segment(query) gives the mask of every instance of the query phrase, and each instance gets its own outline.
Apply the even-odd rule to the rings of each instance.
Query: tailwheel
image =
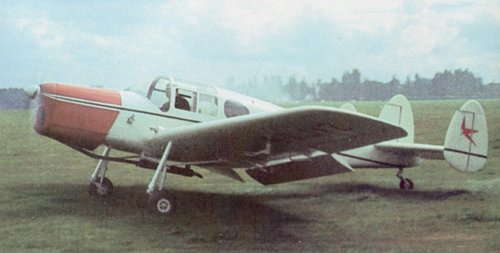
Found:
[[[405,190],[412,190],[414,187],[414,183],[408,178],[404,178],[403,175],[403,168],[399,168],[399,170],[397,174],[395,175],[400,179],[400,183],[399,185],[400,189]]]
[[[410,190],[414,188],[414,183],[408,178],[405,178],[401,179],[399,186],[400,186],[400,189],[405,190]]]
[[[101,178],[102,177],[98,177],[94,179],[96,180],[91,181],[89,185],[89,194],[92,196],[100,195],[101,196],[107,196],[112,194],[113,190],[113,185],[111,181],[107,177]]]
[[[161,191],[156,190],[151,193],[149,200],[149,208],[152,212],[164,215],[172,214],[175,210],[175,197],[163,190]]]

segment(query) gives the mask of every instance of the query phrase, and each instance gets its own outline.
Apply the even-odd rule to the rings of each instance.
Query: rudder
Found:
[[[462,105],[460,109],[456,111],[450,123],[445,140],[444,149],[444,157],[449,164],[456,169],[463,172],[473,172],[482,169],[487,161],[488,141],[488,134],[486,118],[484,111],[480,103],[474,100],[470,100]]]

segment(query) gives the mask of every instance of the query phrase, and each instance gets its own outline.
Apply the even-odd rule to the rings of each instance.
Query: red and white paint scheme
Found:
[[[46,135],[69,145],[73,145],[88,149],[94,149],[104,143],[105,139],[109,132],[120,111],[111,108],[121,106],[122,100],[119,91],[65,85],[53,83],[48,83],[40,85],[41,98],[40,105],[37,109],[37,116],[35,124],[35,129],[39,134]]]
[[[35,129],[40,134],[54,139],[97,160],[97,165],[91,176],[90,194],[109,195],[113,189],[112,183],[105,175],[109,161],[128,163],[155,170],[147,190],[150,195],[149,203],[152,210],[164,214],[172,212],[175,205],[174,198],[165,191],[166,173],[203,177],[190,167],[195,165],[197,170],[204,168],[239,181],[244,181],[237,169],[243,169],[250,177],[264,185],[282,183],[353,171],[359,168],[398,168],[397,176],[400,180],[400,189],[413,189],[413,182],[402,175],[403,169],[417,166],[423,158],[432,159],[445,159],[453,167],[461,171],[470,172],[483,168],[487,160],[488,138],[485,114],[480,104],[473,100],[466,102],[453,116],[443,146],[414,143],[414,131],[413,116],[410,104],[403,95],[395,95],[383,108],[378,118],[358,113],[353,105],[347,103],[338,109],[318,106],[303,106],[286,109],[260,100],[215,87],[194,84],[177,80],[171,77],[158,77],[145,89],[114,90],[53,83],[48,83],[25,89],[25,93],[37,103]],[[133,156],[115,157],[110,155],[111,150],[130,152]],[[99,146],[105,146],[102,155],[92,152]]]

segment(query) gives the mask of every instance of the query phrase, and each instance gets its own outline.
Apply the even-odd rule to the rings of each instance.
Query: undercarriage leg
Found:
[[[108,161],[106,160],[100,159],[98,162],[96,167],[94,171],[91,176],[91,181],[95,181],[96,178],[104,175],[107,169],[107,167]],[[111,149],[109,147],[105,146],[102,156],[107,157],[108,157],[109,153]]]
[[[409,190],[413,189],[414,185],[414,183],[408,178],[404,178],[403,175],[403,168],[399,168],[399,169],[396,175],[400,180],[400,185],[399,183],[400,189],[405,190]]]
[[[111,194],[113,190],[113,185],[111,181],[107,178],[105,176],[107,170],[108,160],[100,159],[97,164],[95,169],[91,176],[89,187],[89,193],[91,196],[96,195],[106,196]],[[105,146],[102,156],[107,158],[111,149],[111,148]]]
[[[172,142],[169,142],[166,147],[161,159],[159,162],[154,174],[148,186],[147,192],[150,196],[149,201],[149,206],[152,211],[156,213],[164,214],[168,214],[174,212],[175,200],[172,195],[168,194],[166,190],[164,190],[167,173],[169,169],[168,165],[166,163],[172,144]]]

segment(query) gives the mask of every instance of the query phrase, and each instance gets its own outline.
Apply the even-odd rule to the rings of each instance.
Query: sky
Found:
[[[445,70],[467,69],[483,79],[483,83],[500,82],[500,0],[427,0],[347,1],[325,0],[263,0],[241,1],[237,0],[129,1],[61,1],[0,1],[0,88],[29,86],[52,81],[57,82],[121,88],[149,82],[159,75],[169,75],[206,84],[223,85],[230,76],[240,83],[253,77],[281,75],[285,80],[290,76],[311,81],[337,79],[345,72],[357,68],[365,79],[387,82],[394,76],[403,81],[417,73],[422,77],[432,78],[434,74]]]

